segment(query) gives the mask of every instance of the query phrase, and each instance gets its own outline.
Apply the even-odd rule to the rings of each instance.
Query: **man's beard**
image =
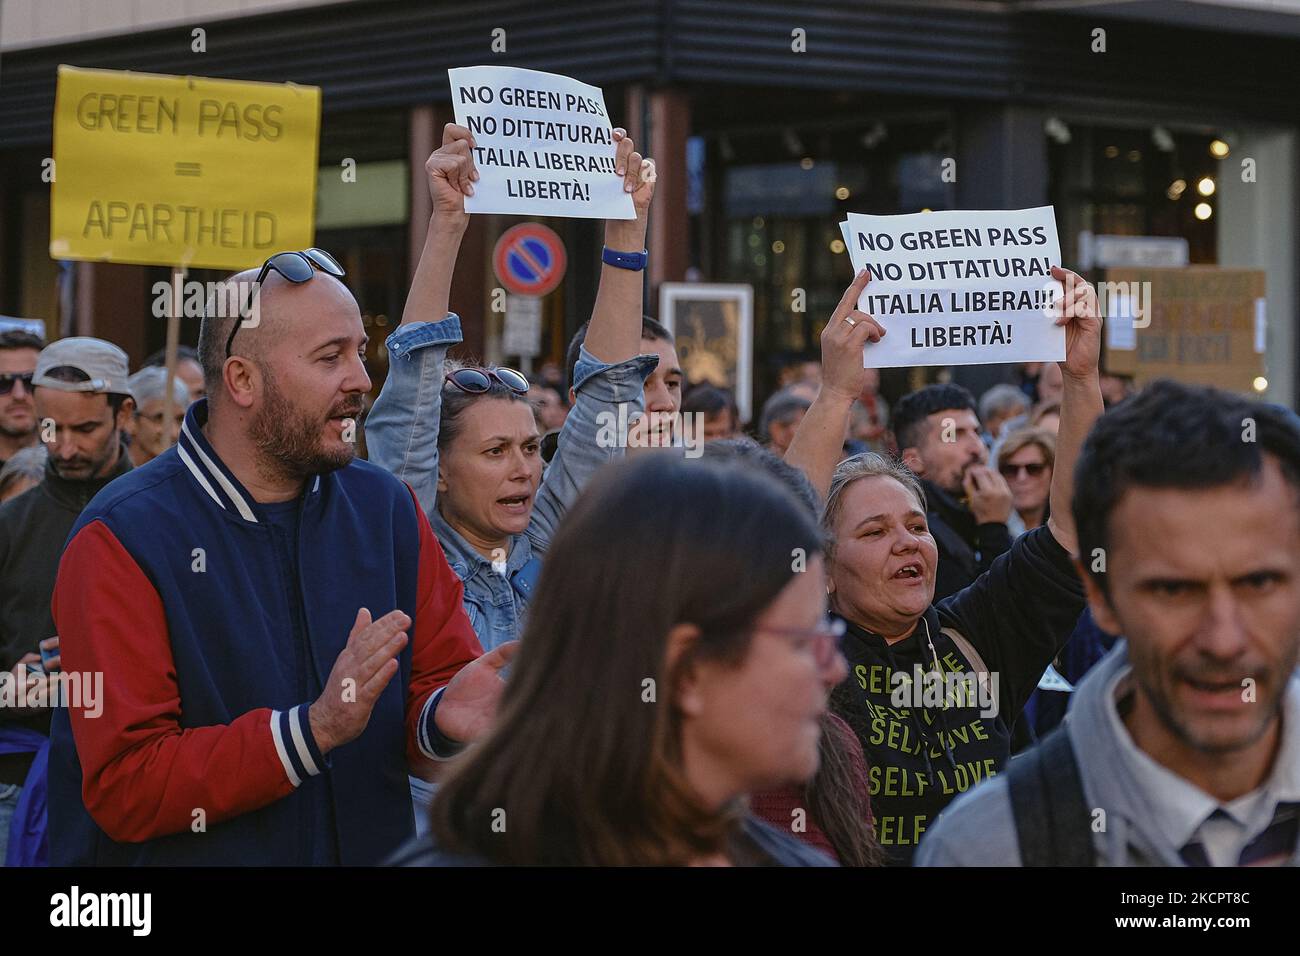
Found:
[[[6,437],[16,439],[25,438],[34,435],[37,430],[37,425],[34,412],[31,417],[31,424],[26,427],[11,426],[5,418],[0,418],[0,433]]]
[[[63,480],[91,482],[101,477],[115,460],[121,440],[120,433],[115,428],[109,441],[94,457],[78,456],[68,461],[62,461],[51,456],[50,466],[56,475]]]
[[[320,435],[326,421],[303,411],[292,403],[277,387],[269,369],[263,368],[266,390],[262,407],[250,423],[249,433],[262,456],[260,467],[276,475],[300,480],[311,475],[336,470],[349,464],[355,456],[355,446],[348,444],[338,452],[325,449]],[[345,415],[355,420],[359,418],[363,407],[361,396],[357,395],[331,409],[330,416]]]
[[[962,501],[966,500],[965,478],[969,470],[979,464],[979,460],[973,460],[964,464],[956,474],[952,482],[946,486],[940,485],[941,489],[957,500]]]

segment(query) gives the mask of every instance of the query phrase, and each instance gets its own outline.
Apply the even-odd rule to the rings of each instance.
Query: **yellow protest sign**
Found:
[[[53,258],[238,270],[255,265],[275,251],[305,248],[313,244],[321,95],[316,87],[59,67],[54,121],[54,161],[50,253]]]

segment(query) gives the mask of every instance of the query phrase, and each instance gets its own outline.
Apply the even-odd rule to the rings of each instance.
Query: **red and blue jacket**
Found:
[[[104,674],[99,713],[73,700],[52,721],[49,778],[50,850],[52,864],[275,865],[378,863],[415,832],[407,766],[435,756],[433,715],[439,689],[482,651],[462,606],[462,590],[408,486],[364,460],[308,479],[296,512],[296,562],[286,562],[287,544],[275,545],[270,510],[258,504],[220,460],[201,430],[208,412],[204,400],[189,409],[176,447],[112,483],[91,501],[74,526],[61,561],[52,603],[65,673]],[[397,674],[380,695],[362,736],[322,757],[311,735],[306,713],[344,647],[361,606],[377,618],[398,608],[413,620]],[[300,674],[283,665],[286,645],[298,656]]]

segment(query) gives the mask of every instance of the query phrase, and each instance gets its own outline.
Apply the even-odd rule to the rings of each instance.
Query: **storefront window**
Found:
[[[1215,218],[1220,159],[1215,155],[1224,145],[1214,134],[1173,132],[1161,126],[1121,129],[1060,124],[1049,142],[1050,191],[1056,210],[1064,262],[1081,262],[1080,234],[1185,238],[1189,264],[1214,264],[1218,262]]]
[[[943,158],[951,154],[950,123],[945,115],[929,118],[787,128],[706,135],[710,215],[697,217],[697,235],[711,225],[717,240],[696,245],[703,276],[710,281],[750,283],[754,288],[755,395],[760,400],[775,389],[781,369],[799,360],[819,358],[818,335],[851,275],[839,224],[848,213],[895,214],[953,207],[955,188],[940,175]]]

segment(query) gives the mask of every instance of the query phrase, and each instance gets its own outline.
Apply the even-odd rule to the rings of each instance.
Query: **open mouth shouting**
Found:
[[[917,584],[924,583],[924,572],[922,563],[918,560],[907,563],[900,567],[891,577],[892,580],[900,581],[906,584]]]
[[[513,516],[524,516],[528,514],[532,496],[529,492],[498,498],[496,503],[507,513]]]

